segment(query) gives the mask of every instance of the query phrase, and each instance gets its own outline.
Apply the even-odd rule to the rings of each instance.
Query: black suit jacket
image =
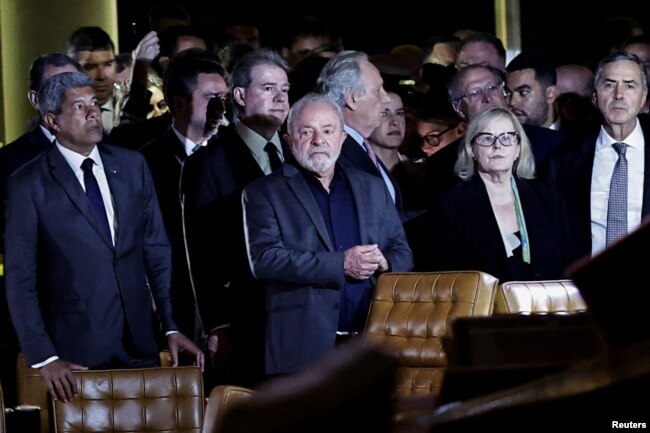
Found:
[[[161,137],[151,142],[140,149],[148,164],[152,175],[161,210],[162,216],[172,249],[172,281],[171,294],[174,307],[174,319],[184,334],[191,337],[200,335],[200,330],[195,330],[196,314],[196,305],[194,293],[190,280],[185,249],[180,196],[180,182],[182,165],[187,156],[184,146],[170,127]]]
[[[341,153],[338,160],[341,165],[354,168],[374,175],[380,177],[383,182],[383,177],[379,170],[374,164],[365,150],[349,134],[342,146]],[[400,213],[402,219],[404,220],[402,213],[403,209],[401,192],[398,184],[384,164],[378,158],[378,163],[382,166],[383,170],[388,174],[389,179],[393,186],[395,191],[395,205]]]
[[[543,171],[549,157],[553,150],[554,149],[566,141],[566,136],[563,132],[539,126],[527,124],[522,124],[524,130],[530,142],[538,171],[541,169]]]
[[[264,173],[257,163],[246,144],[232,125],[220,129],[218,136],[206,147],[189,156],[184,163],[181,179],[181,189],[188,258],[198,307],[205,332],[230,323],[234,347],[241,355],[235,365],[245,377],[243,383],[263,372],[264,305],[262,285],[254,279],[249,268],[245,245],[241,196],[244,187],[254,180],[263,177]],[[283,141],[282,146],[285,162],[293,159],[288,145]]]
[[[591,184],[595,151],[595,144],[598,137],[599,130],[594,130],[587,138],[573,146],[564,146],[552,155],[548,162],[548,183],[564,196],[567,204],[576,252],[579,256],[590,255],[592,250],[591,233]],[[645,143],[645,151],[642,214],[642,219],[650,213],[650,125],[646,122],[641,122]]]
[[[507,263],[506,252],[497,222],[483,181],[477,175],[468,181],[462,183],[442,196],[429,216],[426,230],[427,238],[423,247],[423,262],[417,265],[423,271],[475,269],[489,273],[503,281],[537,279],[555,279],[564,277],[564,270],[574,259],[567,245],[569,237],[564,204],[560,196],[547,186],[535,180],[516,179],[529,238],[531,253],[532,275],[519,275],[513,273]]]
[[[125,346],[131,349],[130,355],[139,359],[156,359],[158,351],[153,324],[152,295],[164,332],[178,330],[172,318],[172,308],[169,295],[170,277],[170,251],[150,173],[144,158],[140,154],[110,146],[98,145],[112,196],[117,224],[114,246],[103,236],[100,225],[79,181],[59,150],[54,146],[24,166],[10,177],[8,184],[6,247],[6,283],[8,303],[21,348],[29,364],[41,362],[55,355],[65,360],[90,367],[106,364]]]

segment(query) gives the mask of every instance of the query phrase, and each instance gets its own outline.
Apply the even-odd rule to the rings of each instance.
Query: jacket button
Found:
[[[340,306],[340,303],[334,303],[333,305],[333,309],[335,310],[339,310]]]

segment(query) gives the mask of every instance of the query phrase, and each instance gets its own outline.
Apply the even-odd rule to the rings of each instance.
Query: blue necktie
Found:
[[[86,194],[95,212],[98,221],[104,235],[109,244],[113,244],[110,228],[107,216],[100,189],[97,181],[93,173],[93,167],[94,161],[90,158],[88,158],[83,161],[81,167],[84,173],[84,181]]]
[[[618,155],[618,159],[615,165],[611,179],[607,215],[606,238],[606,246],[610,245],[619,239],[627,235],[627,214],[628,168],[627,161],[625,156],[627,145],[621,142],[617,142],[612,145]]]

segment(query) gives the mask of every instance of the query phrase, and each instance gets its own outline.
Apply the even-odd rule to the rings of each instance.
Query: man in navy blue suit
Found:
[[[178,352],[183,351],[195,356],[196,363],[203,368],[203,353],[179,331],[172,318],[172,306],[170,301],[171,255],[151,177],[144,158],[137,153],[101,144],[103,131],[100,112],[91,79],[79,72],[66,72],[49,78],[39,92],[39,109],[45,123],[56,139],[56,144],[9,177],[6,231],[6,275],[7,297],[13,323],[28,364],[39,369],[52,395],[67,402],[78,392],[71,370],[87,368],[123,368],[155,366],[159,349],[156,342],[153,315],[157,314],[168,342],[174,364],[178,364]]]
[[[310,94],[295,103],[289,114],[287,138],[296,162],[284,164],[281,169],[248,185],[243,192],[244,216],[248,256],[253,275],[264,284],[266,313],[265,374],[273,375],[295,372],[332,350],[340,337],[356,334],[363,330],[376,277],[386,271],[404,272],[412,269],[412,256],[396,209],[384,182],[377,176],[337,162],[346,138],[341,110],[337,104],[325,96]]]

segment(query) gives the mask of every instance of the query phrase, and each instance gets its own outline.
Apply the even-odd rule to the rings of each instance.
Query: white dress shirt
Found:
[[[615,164],[618,159],[618,154],[611,145],[617,141],[608,134],[602,126],[597,139],[593,167],[591,185],[591,222],[592,244],[592,256],[605,249],[606,239],[607,213],[611,180]],[[645,146],[643,133],[637,118],[636,126],[630,135],[621,141],[627,144],[626,157],[628,164],[628,199],[627,203],[628,223],[628,233],[638,228],[641,222],[641,212],[643,197]]]

